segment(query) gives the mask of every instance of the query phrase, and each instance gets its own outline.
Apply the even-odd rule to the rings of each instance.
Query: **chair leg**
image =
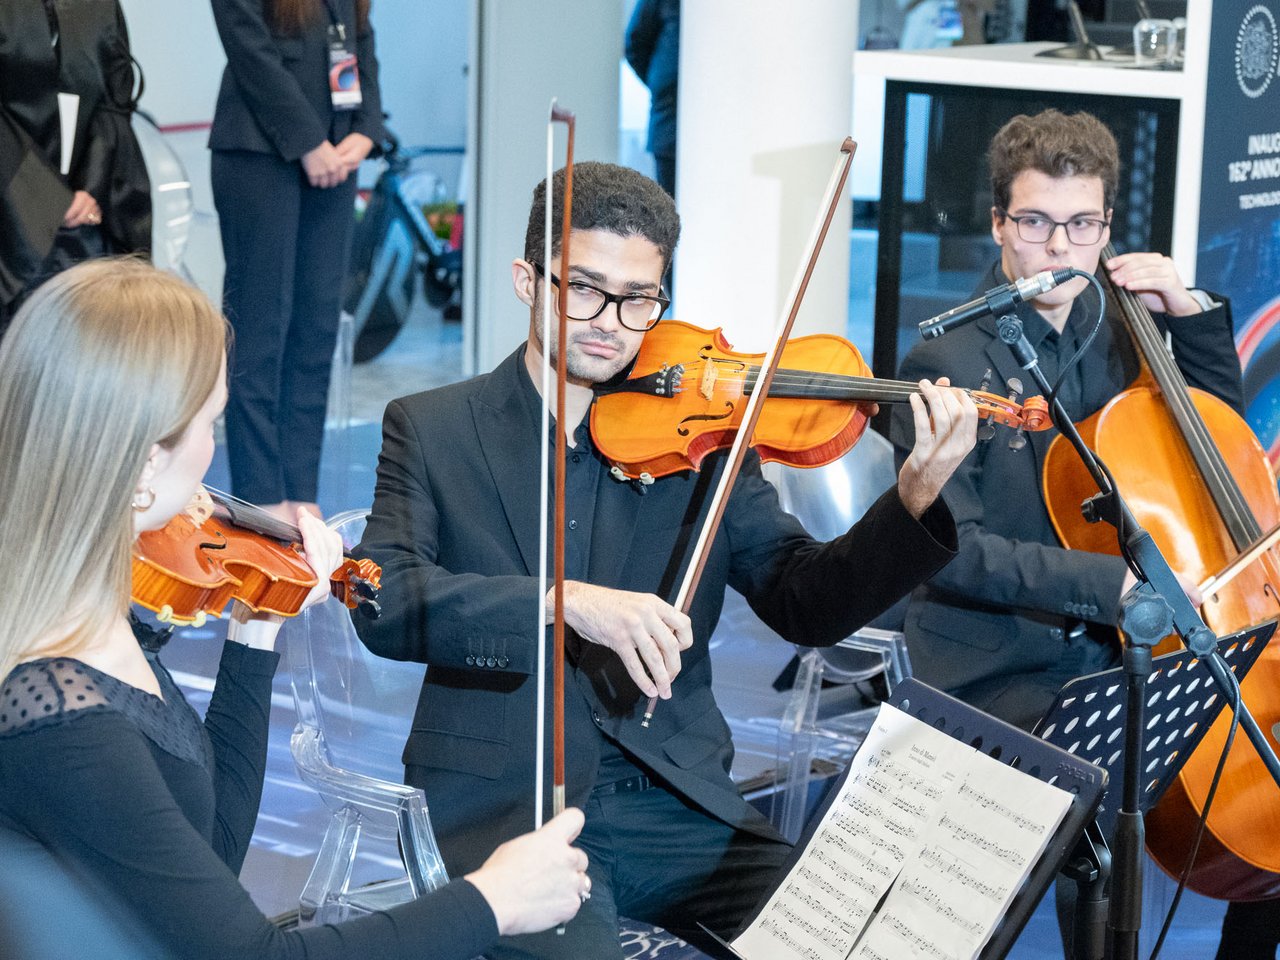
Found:
[[[300,897],[299,926],[306,926],[337,922],[346,919],[347,910],[342,902],[343,895],[347,892],[355,858],[356,846],[361,830],[362,818],[359,812],[350,807],[345,807],[331,818],[314,865]]]
[[[810,650],[801,657],[791,699],[779,727],[779,770],[785,758],[787,772],[785,780],[774,793],[775,826],[788,841],[795,842],[799,838],[805,822],[812,762],[815,747],[814,732],[823,672],[823,660],[818,652]]]

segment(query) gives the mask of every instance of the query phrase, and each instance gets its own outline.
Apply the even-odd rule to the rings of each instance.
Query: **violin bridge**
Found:
[[[700,396],[707,401],[711,401],[713,398],[714,389],[717,377],[715,363],[708,359],[704,364],[703,371],[698,388]]]

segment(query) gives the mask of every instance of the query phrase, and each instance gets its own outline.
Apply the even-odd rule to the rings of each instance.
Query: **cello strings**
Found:
[[[1186,443],[1237,549],[1242,549],[1261,535],[1261,529],[1204,421],[1195,407],[1185,379],[1170,355],[1146,307],[1133,292],[1112,283],[1112,288],[1128,322],[1129,327],[1146,359]],[[1109,243],[1103,255],[1106,259],[1115,256],[1115,249]]]

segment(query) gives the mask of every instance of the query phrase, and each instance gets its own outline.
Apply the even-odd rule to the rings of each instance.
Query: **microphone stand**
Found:
[[[1081,12],[1076,0],[1069,0],[1068,10],[1077,38],[1076,43],[1040,51],[1036,56],[1060,59],[1100,61],[1104,59],[1102,52],[1091,40]]]
[[[1087,521],[1105,520],[1117,530],[1122,554],[1139,581],[1122,600],[1122,632],[1127,704],[1122,805],[1117,820],[1113,861],[1112,905],[1107,922],[1109,935],[1107,956],[1113,960],[1137,960],[1141,918],[1144,827],[1140,805],[1145,715],[1145,684],[1151,669],[1152,647],[1169,632],[1170,621],[1185,645],[1205,664],[1227,704],[1235,710],[1245,731],[1273,779],[1280,787],[1280,762],[1238,694],[1238,686],[1217,651],[1217,637],[1202,621],[1150,534],[1140,526],[1099,461],[1085,443],[1057,399],[1049,406],[1054,423],[1078,453],[1100,491],[1081,506]],[[1028,371],[1046,399],[1053,391],[1039,364],[1037,353],[1026,338],[1011,295],[1006,291],[991,298],[999,337],[1010,348],[1019,364]]]

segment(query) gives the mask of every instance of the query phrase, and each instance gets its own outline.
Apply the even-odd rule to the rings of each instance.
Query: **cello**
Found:
[[[1187,385],[1149,311],[1136,295],[1106,277],[1142,365],[1135,382],[1078,426],[1085,443],[1108,465],[1124,498],[1176,571],[1201,583],[1228,566],[1280,520],[1280,497],[1265,452],[1244,420],[1223,400]],[[1202,895],[1239,901],[1280,897],[1280,792],[1250,744],[1240,742],[1232,748],[1188,885]],[[1182,872],[1231,718],[1224,710],[1146,820],[1147,848],[1160,867],[1176,878]],[[1096,491],[1085,468],[1061,436],[1051,446],[1042,468],[1046,503],[1055,530],[1066,548],[1118,554],[1114,532],[1104,525],[1085,522],[1079,505]],[[1228,583],[1205,594],[1203,620],[1220,636],[1280,616],[1280,555],[1270,548]],[[1242,694],[1263,730],[1272,730],[1280,719],[1280,649],[1268,647],[1242,684]],[[1109,243],[1102,253],[1103,264],[1116,255]],[[1168,639],[1155,652],[1166,652],[1173,647]]]

